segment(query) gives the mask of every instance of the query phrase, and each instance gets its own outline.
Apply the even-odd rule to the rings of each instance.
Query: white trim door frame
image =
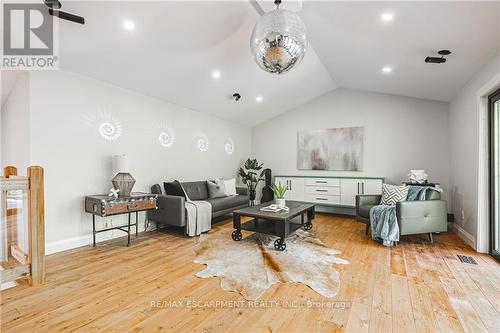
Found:
[[[489,133],[488,115],[489,109],[488,96],[500,88],[500,73],[498,73],[477,92],[478,108],[478,118],[479,130],[478,147],[477,182],[478,186],[477,191],[477,216],[476,239],[476,244],[475,248],[477,252],[488,253],[490,244],[489,239],[489,198]]]

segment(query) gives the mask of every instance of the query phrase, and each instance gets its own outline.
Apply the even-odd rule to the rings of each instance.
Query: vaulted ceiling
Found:
[[[444,101],[449,101],[474,73],[500,50],[500,2],[376,2],[284,1],[282,6],[298,12],[308,28],[310,43],[308,51],[302,63],[291,72],[279,76],[265,73],[255,64],[250,52],[249,39],[260,12],[272,9],[272,2],[253,1],[199,1],[131,2],[127,1],[99,2],[63,1],[64,10],[84,16],[87,23],[83,26],[66,22],[60,23],[60,67],[173,103],[247,125],[254,125],[339,87],[372,91]],[[453,52],[445,64],[435,65],[424,63],[424,58],[446,48]],[[383,22],[379,17],[388,12],[394,16],[392,22]],[[231,94],[238,92],[243,96],[239,102],[232,101]],[[134,22],[134,30],[124,29],[124,21]],[[380,69],[389,65],[393,71],[385,75]],[[216,70],[221,76],[215,80],[212,75]],[[263,97],[261,102],[256,101],[257,96]]]

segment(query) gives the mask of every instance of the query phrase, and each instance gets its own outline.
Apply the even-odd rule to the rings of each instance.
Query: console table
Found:
[[[135,226],[135,234],[138,235],[138,212],[154,209],[157,209],[157,194],[140,193],[136,192],[128,196],[122,196],[117,198],[106,195],[93,195],[85,197],[85,211],[92,214],[93,230],[93,247],[96,247],[96,234],[99,233],[112,230],[120,230],[127,233],[127,246],[130,246],[130,233],[131,227]],[[128,214],[128,224],[126,225],[112,227],[104,229],[96,230],[96,216],[104,217],[116,215],[120,215],[121,214]],[[131,224],[131,214],[135,212],[135,223]]]

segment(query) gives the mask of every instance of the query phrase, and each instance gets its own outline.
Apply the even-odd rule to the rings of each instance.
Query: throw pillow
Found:
[[[224,183],[225,182],[221,179],[216,179],[214,180],[207,180],[207,185],[209,194],[209,198],[214,198],[225,197],[226,193]]]
[[[226,196],[228,196],[237,195],[236,188],[236,182],[235,178],[231,178],[233,179],[224,180],[225,192]]]
[[[408,197],[409,186],[400,186],[385,184],[383,184],[381,204],[384,205],[396,205],[397,202],[406,201],[407,195]]]
[[[165,194],[168,195],[181,196],[185,198],[185,194],[179,181],[176,180],[172,182],[164,182],[164,184]]]

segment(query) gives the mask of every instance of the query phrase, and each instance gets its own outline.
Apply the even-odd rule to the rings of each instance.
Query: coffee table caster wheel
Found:
[[[241,241],[242,239],[242,234],[240,230],[234,230],[232,233],[232,239],[235,241]]]
[[[305,223],[303,227],[305,231],[306,230],[311,230],[313,226],[312,223],[308,222],[309,223]]]
[[[284,240],[285,239],[280,238],[280,239],[275,240],[274,245],[275,249],[279,251],[284,251],[286,248],[286,244]]]

